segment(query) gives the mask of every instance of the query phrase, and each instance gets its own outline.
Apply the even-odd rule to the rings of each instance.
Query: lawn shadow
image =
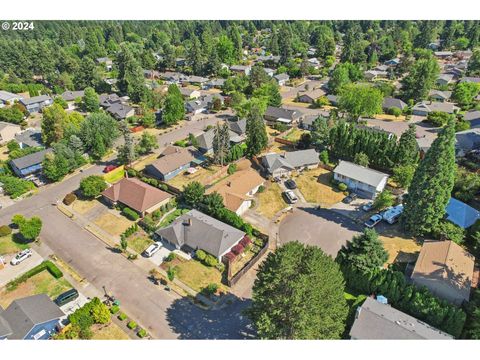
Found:
[[[113,253],[117,254],[121,254],[122,252],[123,251],[119,248],[110,246],[106,246],[105,248]]]
[[[359,232],[363,232],[363,227],[356,223],[352,220],[346,216],[331,210],[322,208],[304,207],[297,208],[305,212],[335,223],[348,230]]]

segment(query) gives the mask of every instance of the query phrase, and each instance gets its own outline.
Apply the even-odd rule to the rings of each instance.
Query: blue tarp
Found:
[[[376,298],[377,301],[383,304],[388,304],[388,299],[382,295],[378,295]]]
[[[453,223],[465,229],[473,225],[480,217],[480,212],[468,205],[454,198],[450,198],[448,205],[447,203],[446,213],[447,219]]]

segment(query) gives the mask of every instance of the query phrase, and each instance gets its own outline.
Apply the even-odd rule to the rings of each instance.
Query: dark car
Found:
[[[290,179],[289,179],[285,181],[285,186],[289,189],[296,189],[297,187],[297,185],[294,180]]]
[[[357,196],[355,193],[352,193],[350,194],[341,201],[346,204],[349,204],[358,197]]]
[[[79,294],[77,290],[75,289],[71,289],[61,294],[55,299],[55,303],[60,307],[72,301],[76,300],[79,296]]]

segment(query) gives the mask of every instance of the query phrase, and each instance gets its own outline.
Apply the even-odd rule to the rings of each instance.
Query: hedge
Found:
[[[137,335],[141,338],[143,338],[147,336],[148,334],[145,329],[140,329],[137,333]]]
[[[118,305],[113,305],[110,309],[111,314],[116,314],[120,309]]]
[[[47,260],[35,267],[26,272],[19,277],[13,280],[7,284],[7,290],[11,291],[17,288],[19,284],[20,284],[26,281],[30,278],[40,273],[46,269],[54,278],[58,279],[63,277],[63,273],[55,264],[48,260]]]
[[[130,220],[135,221],[139,219],[139,217],[138,213],[128,207],[124,207],[122,210],[122,214]]]
[[[389,269],[375,269],[368,272],[362,272],[346,264],[340,265],[346,282],[347,288],[363,294],[374,294],[383,295],[388,298],[389,302],[393,307],[410,315],[456,337],[460,336],[463,327],[467,316],[463,310],[431,294],[426,287],[417,287],[411,284],[408,284],[402,272],[396,271]]]
[[[124,321],[127,317],[128,316],[124,313],[120,313],[118,316],[118,318],[120,321]]]
[[[137,327],[137,323],[136,322],[132,320],[133,321],[130,321],[127,325],[128,328],[131,329],[135,329]]]

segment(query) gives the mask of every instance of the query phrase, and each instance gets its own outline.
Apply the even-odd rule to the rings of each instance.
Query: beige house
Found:
[[[4,144],[12,140],[14,140],[15,136],[16,135],[21,132],[21,127],[18,125],[5,122],[1,121],[3,122],[0,122],[0,144]]]
[[[428,241],[424,243],[412,274],[411,279],[416,285],[427,287],[434,295],[458,305],[469,300],[474,270],[474,266],[475,258],[461,247],[452,241]]]

